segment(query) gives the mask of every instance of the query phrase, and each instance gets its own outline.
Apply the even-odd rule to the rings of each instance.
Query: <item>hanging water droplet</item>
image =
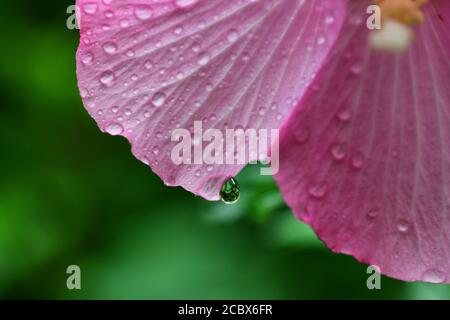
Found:
[[[124,130],[121,124],[113,122],[109,124],[104,128],[105,132],[109,133],[111,135],[118,135],[122,134]]]
[[[428,269],[423,273],[421,277],[422,281],[433,283],[442,283],[446,281],[446,277],[445,273],[437,269]]]
[[[234,178],[230,178],[223,185],[220,193],[221,199],[225,204],[231,204],[235,203],[239,200],[240,196],[240,187],[236,180]]]

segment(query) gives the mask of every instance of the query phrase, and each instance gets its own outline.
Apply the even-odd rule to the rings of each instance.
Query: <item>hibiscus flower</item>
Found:
[[[133,154],[152,168],[167,185],[180,186],[209,200],[218,200],[224,183],[239,172],[245,164],[174,164],[170,156],[175,143],[170,136],[176,128],[192,128],[195,121],[202,121],[204,128],[233,128],[280,129],[280,170],[275,178],[286,201],[300,219],[312,226],[318,235],[333,251],[348,254],[365,263],[377,265],[383,274],[407,281],[418,280],[437,283],[450,283],[450,146],[450,26],[450,1],[441,0],[309,0],[77,0],[80,9],[81,41],[77,56],[77,69],[80,91],[85,107],[104,132],[126,137],[132,146]],[[371,32],[367,27],[367,7],[374,4],[381,5],[385,30]]]

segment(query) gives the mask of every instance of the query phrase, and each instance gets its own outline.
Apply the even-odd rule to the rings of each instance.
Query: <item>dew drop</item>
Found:
[[[140,6],[136,6],[134,12],[136,18],[140,20],[148,20],[152,15],[152,9],[148,6],[142,5],[138,5]]]
[[[421,280],[425,282],[436,283],[442,283],[446,281],[446,275],[441,271],[437,269],[432,268],[427,270],[422,274],[421,279]]]
[[[240,196],[240,187],[236,180],[233,178],[229,178],[224,184],[221,189],[220,194],[221,200],[226,204],[231,204],[235,203],[239,200]]]
[[[177,25],[174,30],[173,32],[175,35],[179,35],[183,33],[183,27],[181,25]]]
[[[351,161],[352,167],[356,169],[361,169],[364,165],[364,160],[365,162],[364,156],[361,152],[357,152],[352,156]]]
[[[399,231],[403,233],[406,233],[409,229],[409,223],[405,220],[402,219],[401,221],[400,219],[397,225],[398,232]]]
[[[356,63],[352,65],[350,69],[351,73],[355,74],[353,75],[357,75],[361,74],[362,70],[363,70],[363,66],[360,62],[356,62]]]
[[[235,29],[231,29],[228,34],[227,36],[227,40],[231,43],[235,42],[238,38],[238,31]]]
[[[83,10],[86,14],[90,14],[91,15],[96,13],[98,6],[96,3],[90,2],[89,3],[85,3],[83,6]]]
[[[347,108],[343,108],[345,109],[341,109],[337,114],[336,117],[340,120],[344,122],[346,122],[350,120],[352,116],[352,110]]]
[[[377,209],[373,209],[369,211],[368,211],[367,215],[369,216],[367,217],[374,219],[372,218],[376,218],[379,214],[379,210]]]
[[[105,85],[109,85],[113,82],[114,78],[114,73],[111,71],[104,71],[100,76],[100,82]]]
[[[325,24],[329,25],[333,24],[335,20],[334,16],[331,15],[327,15],[325,18]]]
[[[166,96],[165,93],[161,92],[156,92],[158,93],[155,93],[152,99],[152,105],[155,107],[159,107],[163,106],[166,100]]]
[[[325,183],[317,183],[319,184],[312,185],[308,190],[309,194],[313,197],[317,199],[319,199],[323,198],[326,194],[327,189]]]
[[[330,151],[333,157],[336,161],[341,161],[345,158],[346,154],[346,147],[344,144],[340,144],[336,143],[338,144],[333,144],[330,149]]]
[[[318,45],[322,45],[325,44],[326,40],[325,36],[323,35],[319,35],[319,37],[317,39],[317,43]]]
[[[202,52],[201,54],[200,52],[197,62],[200,66],[204,66],[204,65],[208,64],[209,60],[210,60],[210,56],[208,52]]]
[[[81,59],[83,63],[87,65],[92,63],[94,59],[94,57],[92,53],[90,52],[86,52],[82,55]]]
[[[103,47],[104,52],[111,55],[116,53],[118,48],[116,44],[112,42],[108,42],[104,44]]]
[[[104,130],[111,135],[118,135],[122,134],[124,130],[121,124],[113,122],[107,125]]]

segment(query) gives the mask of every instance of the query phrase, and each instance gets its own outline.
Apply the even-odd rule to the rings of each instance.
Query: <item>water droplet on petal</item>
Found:
[[[446,281],[446,277],[445,273],[437,269],[432,268],[430,269],[429,269],[422,274],[421,280],[425,282],[436,283],[443,283]]]
[[[86,14],[90,14],[91,15],[96,13],[98,6],[97,4],[93,2],[88,2],[90,3],[85,3],[83,6],[83,10]]]
[[[204,66],[204,65],[208,64],[209,60],[210,60],[210,56],[209,53],[205,52],[204,52],[200,53],[200,54],[198,58],[198,61],[197,61],[200,66]]]
[[[166,95],[162,92],[158,92],[153,96],[152,101],[153,106],[157,107],[161,107],[165,103],[166,99]]]
[[[326,195],[327,189],[326,184],[324,183],[319,183],[311,186],[308,190],[309,194],[313,197],[317,199],[321,199],[322,198]]]
[[[94,59],[94,57],[92,53],[90,52],[87,52],[83,53],[83,54],[81,58],[82,62],[87,65],[92,63]]]
[[[333,157],[336,161],[342,161],[346,156],[346,146],[343,144],[336,143],[331,146],[330,151]]]
[[[364,165],[364,160],[365,162],[364,156],[361,152],[357,152],[352,156],[351,161],[352,167],[356,169],[361,169]]]
[[[402,219],[401,221],[400,219],[397,225],[398,232],[399,231],[403,233],[407,232],[409,229],[409,223],[405,220]]]
[[[239,200],[240,196],[240,187],[236,180],[234,178],[230,178],[223,185],[220,193],[221,199],[225,204],[231,204],[235,203]]]
[[[108,42],[103,45],[103,49],[105,53],[112,55],[116,53],[118,48],[117,49],[117,45],[113,42]]]
[[[352,110],[347,108],[341,110],[337,113],[336,117],[340,120],[344,122],[349,121],[351,119],[352,115]]]
[[[230,43],[235,42],[238,38],[238,33],[236,29],[231,29],[233,30],[230,30],[227,36],[227,39]]]
[[[124,130],[121,124],[113,122],[107,125],[104,130],[111,135],[118,135],[122,134]]]
[[[142,5],[138,5],[140,6],[136,6],[134,12],[137,19],[142,20],[147,20],[151,17],[153,12],[151,8],[148,6]]]
[[[114,73],[111,71],[104,71],[100,76],[100,82],[105,85],[109,85],[113,82],[114,78]]]
[[[367,214],[369,218],[376,218],[379,214],[379,210],[377,209],[371,209],[373,210],[369,210]]]

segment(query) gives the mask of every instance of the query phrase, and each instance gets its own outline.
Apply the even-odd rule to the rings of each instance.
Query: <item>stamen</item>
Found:
[[[382,29],[371,32],[369,40],[372,47],[379,50],[389,52],[400,53],[406,50],[414,40],[414,34],[411,28],[411,26],[422,24],[424,20],[424,15],[421,9],[424,4],[428,2],[428,0],[374,0],[374,3],[380,7],[382,16]]]
[[[374,0],[374,3],[379,6],[380,6],[382,14],[382,20],[389,19],[395,20],[402,23],[406,25],[416,25],[421,24],[424,20],[424,15],[422,11],[421,12],[421,7],[429,1],[427,0]]]
[[[392,19],[384,21],[383,26],[381,30],[376,30],[371,32],[369,38],[372,48],[376,49],[380,51],[392,53],[401,53],[408,49],[414,39],[414,34],[410,27],[395,20]]]

